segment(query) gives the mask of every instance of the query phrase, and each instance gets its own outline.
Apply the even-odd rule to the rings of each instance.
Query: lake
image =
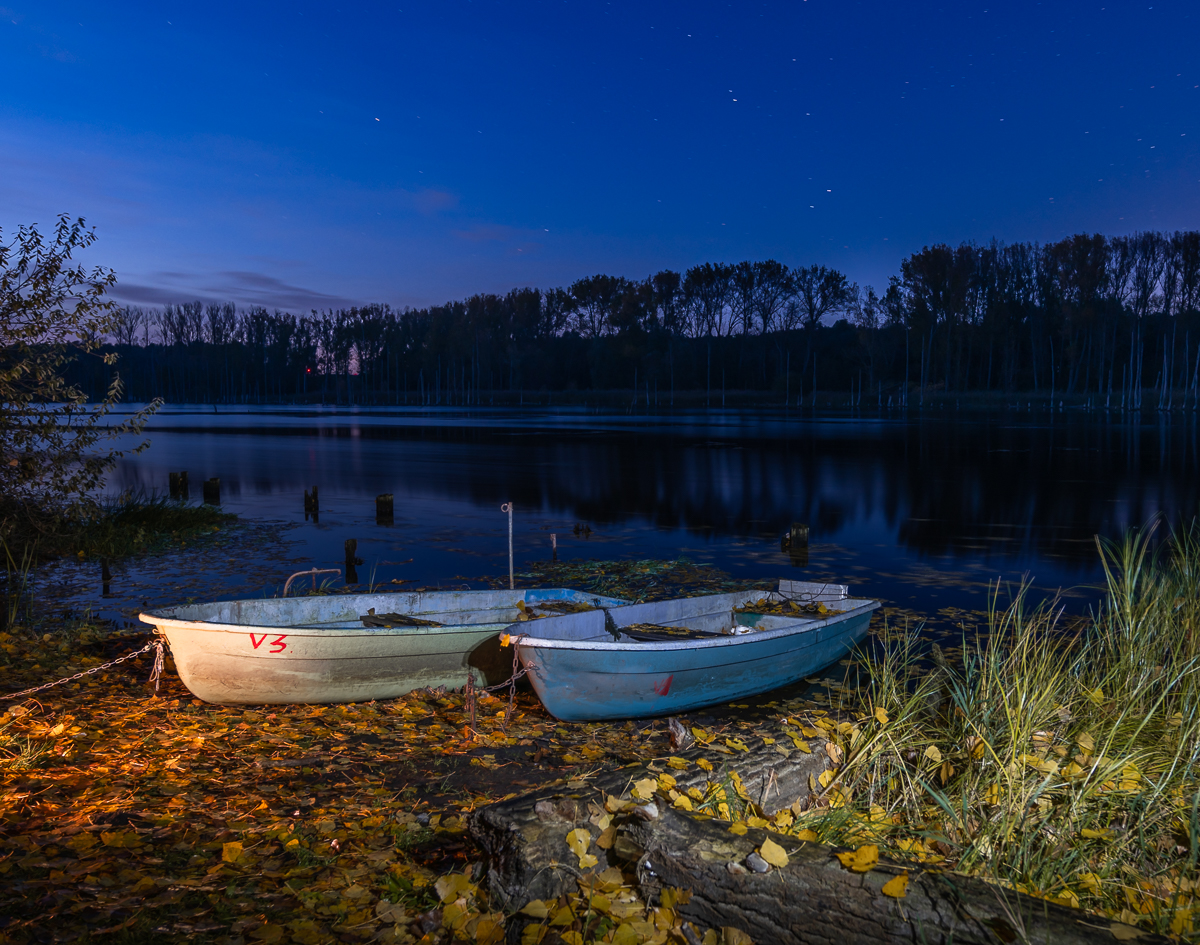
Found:
[[[95,566],[63,564],[56,576],[73,575],[61,601],[127,615],[145,602],[272,593],[293,569],[342,566],[344,539],[357,539],[360,582],[402,581],[409,586],[459,586],[507,571],[507,519],[499,506],[513,502],[515,567],[551,557],[554,534],[559,559],[688,557],[749,578],[787,577],[850,583],[857,594],[881,598],[897,612],[947,618],[985,606],[989,586],[1030,575],[1040,590],[1068,589],[1070,607],[1086,608],[1101,576],[1093,535],[1116,536],[1161,514],[1171,522],[1195,515],[1200,505],[1196,415],[1166,423],[1075,412],[994,416],[887,414],[814,417],[745,411],[639,414],[581,409],[164,408],[149,426],[150,450],[121,460],[110,480],[110,491],[167,492],[168,472],[187,470],[194,502],[205,479],[219,477],[223,507],[270,534],[199,566],[181,554],[115,567],[110,598],[101,602]],[[781,551],[780,538],[795,521],[810,526],[807,555]],[[394,494],[394,521],[376,523],[375,495]],[[305,518],[303,493],[319,486],[320,520]]]

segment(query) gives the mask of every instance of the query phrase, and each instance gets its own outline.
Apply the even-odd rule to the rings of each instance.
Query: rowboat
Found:
[[[775,592],[747,591],[646,603],[552,617],[516,628],[501,640],[515,645],[520,660],[545,708],[560,720],[580,721],[661,716],[748,697],[791,683],[842,658],[866,635],[871,613],[881,605],[878,601],[851,598],[845,586],[784,580]]]
[[[513,667],[511,654],[500,649],[498,634],[513,625],[547,619],[547,615],[619,607],[624,601],[567,589],[456,591],[316,596],[275,599],[239,600],[185,605],[138,615],[166,637],[180,678],[192,694],[206,702],[267,704],[359,702],[396,697],[423,687],[460,687],[471,677],[477,685],[495,685],[509,678]]]

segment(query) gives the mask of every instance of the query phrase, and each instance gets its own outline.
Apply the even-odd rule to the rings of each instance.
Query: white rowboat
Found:
[[[228,601],[179,606],[138,615],[167,639],[180,679],[196,697],[208,702],[264,704],[356,702],[392,698],[425,687],[461,687],[471,675],[477,685],[496,685],[512,675],[512,656],[499,648],[498,633],[530,619],[566,610],[617,607],[627,602],[567,589],[460,591],[343,595]]]

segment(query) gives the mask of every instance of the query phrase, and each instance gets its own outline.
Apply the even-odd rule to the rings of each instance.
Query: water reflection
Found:
[[[1064,417],[1034,424],[991,420],[868,418],[792,419],[763,415],[631,417],[570,412],[532,414],[405,411],[262,411],[233,414],[169,412],[154,420],[151,450],[121,462],[112,487],[167,491],[169,472],[187,469],[191,482],[219,479],[221,501],[244,516],[293,522],[303,564],[340,564],[345,540],[357,539],[361,580],[435,582],[506,570],[502,502],[515,502],[518,563],[538,558],[691,554],[740,574],[770,575],[805,570],[822,579],[851,577],[868,592],[929,607],[946,606],[949,587],[971,588],[975,604],[987,579],[1030,572],[1052,587],[1097,579],[1093,534],[1115,535],[1160,513],[1174,520],[1200,511],[1196,419],[1159,425]],[[780,546],[794,522],[809,525],[807,554]],[[380,514],[379,499],[391,494],[391,517]]]

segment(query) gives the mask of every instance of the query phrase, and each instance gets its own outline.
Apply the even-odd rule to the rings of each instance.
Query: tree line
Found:
[[[1088,398],[1112,406],[1179,406],[1196,401],[1200,379],[1200,231],[1111,236],[1080,234],[1052,243],[933,245],[907,257],[882,293],[853,284],[844,274],[826,266],[790,267],[776,261],[699,264],[682,273],[665,270],[640,280],[600,274],[554,289],[521,288],[418,309],[371,305],[303,314],[198,302],[119,310],[104,342],[118,357],[128,399],[185,402],[305,402],[432,405],[490,403],[499,395],[619,390],[663,405],[678,392],[704,391],[710,403],[727,391],[752,392],[768,402],[810,403],[819,392],[862,403],[910,404],[929,396],[988,391]],[[111,381],[99,361],[76,365],[80,385],[99,392]]]

